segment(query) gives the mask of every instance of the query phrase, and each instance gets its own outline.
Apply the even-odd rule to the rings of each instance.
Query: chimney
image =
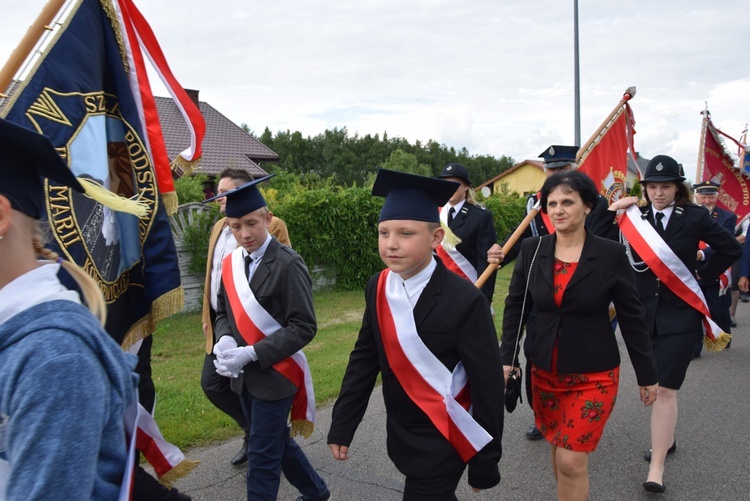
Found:
[[[199,90],[190,89],[184,88],[185,91],[198,108],[200,111],[199,96]]]

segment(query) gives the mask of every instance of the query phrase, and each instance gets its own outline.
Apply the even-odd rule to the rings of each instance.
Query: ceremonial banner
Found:
[[[636,91],[632,88],[627,91],[616,108],[607,118],[599,129],[579,152],[578,157],[579,170],[587,174],[595,183],[599,189],[601,195],[607,199],[608,205],[624,196],[627,177],[629,153],[634,153],[633,138],[633,117],[628,101]]]
[[[726,137],[736,143],[738,142],[715,128],[712,123],[708,111],[703,111],[703,127],[702,150],[699,156],[699,160],[702,164],[699,169],[701,182],[711,180],[720,184],[717,206],[736,214],[739,222],[750,214],[750,188],[748,174],[742,169],[736,168],[734,160],[726,150],[719,139],[719,135]]]
[[[150,41],[149,57],[156,61],[161,54],[147,25],[130,0],[69,0],[61,10],[60,25],[40,56],[32,62],[25,78],[17,82],[0,105],[0,116],[48,136],[77,177],[94,181],[122,197],[136,199],[148,207],[148,214],[142,218],[112,210],[79,193],[47,181],[45,199],[53,247],[86,270],[98,283],[108,304],[107,332],[125,349],[152,333],[158,321],[181,310],[183,297],[175,247],[160,190],[173,191],[168,159],[153,103],[139,46],[145,40]],[[197,120],[195,140],[200,145],[202,118],[192,110],[191,115]],[[182,108],[195,107],[180,87]],[[201,153],[195,143],[190,153],[194,159]],[[167,69],[160,72],[171,76]]]

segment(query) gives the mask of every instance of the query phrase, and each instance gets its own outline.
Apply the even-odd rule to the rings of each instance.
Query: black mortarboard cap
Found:
[[[644,176],[640,183],[655,182],[667,182],[672,181],[681,182],[685,181],[684,172],[680,164],[672,158],[666,155],[657,155],[648,162]]]
[[[204,200],[204,203],[215,200],[219,198],[226,197],[225,213],[226,217],[240,218],[262,207],[268,206],[257,185],[260,183],[269,179],[276,174],[272,174],[251,181],[229,191]]]
[[[372,190],[372,195],[386,198],[380,214],[379,222],[390,220],[413,220],[429,222],[440,222],[438,207],[444,205],[458,189],[460,184],[452,181],[389,170],[380,168],[378,172]]]
[[[544,160],[544,168],[553,169],[565,166],[576,162],[576,155],[580,147],[576,146],[552,145],[538,156]]]
[[[84,189],[46,136],[4,119],[0,119],[0,193],[10,200],[12,208],[37,219],[41,217],[44,205],[43,190],[43,178],[48,178],[56,183],[67,186],[83,193]]]
[[[710,180],[709,180],[698,183],[692,185],[696,193],[708,195],[717,194],[720,187],[720,184]]]
[[[459,163],[448,163],[443,169],[440,175],[436,177],[441,178],[456,177],[462,179],[467,185],[472,186],[469,178],[468,171],[465,166]]]

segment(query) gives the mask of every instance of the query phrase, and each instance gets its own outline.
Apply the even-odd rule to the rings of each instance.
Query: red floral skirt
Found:
[[[556,446],[579,452],[590,452],[595,450],[603,433],[604,427],[614,408],[619,384],[619,366],[611,370],[597,373],[569,373],[547,372],[532,365],[533,405],[536,425],[547,441]]]

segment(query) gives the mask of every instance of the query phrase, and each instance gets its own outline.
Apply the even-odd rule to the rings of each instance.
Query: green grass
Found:
[[[157,396],[156,419],[166,439],[181,448],[204,445],[238,435],[240,431],[234,422],[210,403],[200,388],[200,376],[203,364],[205,343],[201,328],[201,316],[199,312],[176,315],[160,322],[154,336],[152,352],[152,367]],[[311,367],[315,388],[316,402],[319,407],[332,403],[338,393],[349,354],[357,337],[364,309],[364,291],[343,292],[337,291],[320,291],[313,295],[319,329],[316,337],[304,350]],[[498,272],[493,304],[496,310],[495,324],[499,337],[501,332],[502,310],[510,279],[511,267]]]

